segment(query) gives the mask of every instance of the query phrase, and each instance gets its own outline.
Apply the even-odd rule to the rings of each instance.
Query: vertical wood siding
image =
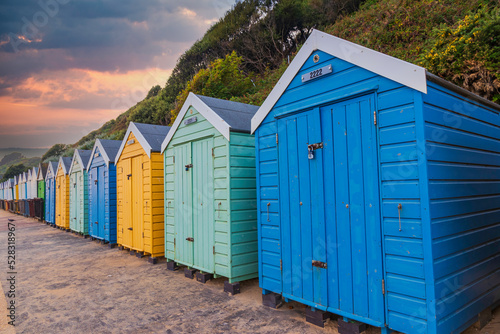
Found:
[[[413,98],[413,90],[325,53],[319,51],[314,53],[320,55],[320,62],[314,63],[311,55],[256,132],[258,201],[259,209],[259,269],[260,285],[263,289],[280,293],[282,289],[282,277],[280,268],[281,248],[278,176],[278,157],[276,141],[277,126],[275,116],[283,113],[302,110],[326,103],[347,98],[371,90],[376,91],[378,115],[380,197],[382,217],[383,243],[380,256],[384,256],[384,263],[386,274],[386,304],[389,327],[396,329],[411,326],[426,330],[426,300],[425,289],[417,288],[425,286],[422,243],[419,184],[415,127],[415,110]],[[335,73],[302,85],[301,75],[321,67],[331,63]],[[401,218],[402,232],[399,231],[399,219],[397,206],[400,202],[403,207]]]
[[[124,244],[123,234],[124,222],[124,218],[133,218],[123,216],[127,214],[125,211],[125,183],[127,176],[124,172],[125,164],[130,163],[130,160],[135,157],[142,157],[142,185],[143,189],[142,198],[142,204],[139,209],[143,211],[140,216],[142,220],[144,236],[142,249],[136,249],[151,255],[153,257],[164,256],[164,233],[163,210],[163,163],[161,154],[157,152],[153,152],[150,159],[147,155],[132,132],[128,138],[124,138],[124,142],[134,139],[135,143],[125,146],[116,165],[117,203],[117,240],[118,244]]]
[[[69,229],[70,226],[69,221],[70,217],[69,196],[69,176],[64,173],[62,166],[59,166],[56,176],[56,206],[55,215],[56,225],[64,228]]]
[[[179,219],[176,214],[180,208],[175,207],[176,197],[181,195],[176,182],[176,173],[185,173],[184,169],[176,170],[174,159],[177,145],[194,142],[202,139],[213,138],[213,181],[206,180],[213,183],[213,195],[211,195],[213,216],[214,236],[204,236],[203,244],[212,243],[215,254],[214,259],[214,274],[227,277],[232,282],[257,277],[257,245],[256,216],[255,161],[254,137],[250,135],[231,132],[231,142],[227,141],[204,117],[191,107],[186,114],[184,118],[197,117],[197,122],[187,125],[181,123],[164,153],[165,171],[165,250],[167,259],[183,262],[176,257],[176,226]],[[208,268],[207,259],[203,259],[197,266],[202,266],[201,262]],[[201,153],[193,149],[191,154],[201,156]],[[178,248],[177,252],[186,251]],[[192,160],[198,160],[193,156]]]

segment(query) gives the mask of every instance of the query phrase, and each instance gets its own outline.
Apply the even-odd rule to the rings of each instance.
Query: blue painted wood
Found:
[[[56,192],[55,179],[55,175],[49,167],[47,171],[46,182],[46,187],[45,210],[45,221],[51,224],[55,224],[55,202]]]
[[[387,325],[392,329],[407,333],[445,333],[463,330],[483,309],[500,301],[500,113],[429,81],[427,95],[415,91],[320,51],[315,51],[304,64],[256,132],[256,148],[260,286],[267,292],[282,293],[285,297],[344,316],[350,313],[367,322]],[[331,63],[334,69],[333,74],[302,84],[300,75]],[[307,157],[306,145],[320,141],[325,145],[314,154],[322,169]],[[309,266],[311,260],[321,256],[325,244],[327,270]],[[320,54],[320,62],[314,63],[313,54]],[[385,279],[385,295],[382,294],[382,279]],[[374,111],[377,116],[377,126],[373,125]],[[324,276],[329,284],[321,283]]]
[[[112,244],[117,243],[117,234],[116,195],[116,165],[112,162],[107,163],[103,158],[102,151],[101,153],[99,147],[95,147],[94,155],[90,158],[89,167],[89,233],[92,237],[103,240]]]

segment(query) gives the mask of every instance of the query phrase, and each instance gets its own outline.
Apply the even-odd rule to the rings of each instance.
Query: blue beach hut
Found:
[[[49,162],[48,165],[45,180],[45,222],[51,224],[55,227],[55,216],[56,194],[56,182],[55,184],[57,170],[58,166],[58,162]]]
[[[339,333],[345,333],[353,320],[380,327],[384,333],[395,330],[407,333],[460,333],[500,303],[500,150],[500,106],[429,73],[423,68],[315,30],[308,39],[252,120],[252,131],[256,134],[258,199],[259,205],[259,272],[264,304],[274,306],[281,297],[311,306],[306,317],[321,326],[327,311],[339,315]]]
[[[113,248],[116,244],[117,238],[116,221],[117,217],[116,208],[116,173],[115,158],[120,148],[122,141],[116,140],[111,140],[97,139],[94,145],[87,168],[88,175],[89,213],[89,235],[93,238],[97,239],[109,244]]]

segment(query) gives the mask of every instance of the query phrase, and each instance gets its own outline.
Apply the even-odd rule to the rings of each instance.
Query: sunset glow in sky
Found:
[[[179,56],[187,49],[234,4],[234,0],[209,1],[205,0],[150,0],[146,1],[126,0],[3,0],[0,4],[0,148],[17,147],[29,148],[49,147],[57,143],[73,143],[109,120],[114,118],[145,97],[150,88],[157,84],[163,87]]]

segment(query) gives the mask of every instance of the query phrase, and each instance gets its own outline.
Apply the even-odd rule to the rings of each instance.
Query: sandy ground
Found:
[[[166,270],[165,261],[152,266],[145,258],[140,259],[124,251],[107,247],[75,235],[55,229],[31,219],[13,215],[0,209],[0,267],[3,292],[7,291],[7,275],[6,254],[8,218],[15,219],[16,229],[16,333],[255,333],[337,333],[336,321],[327,321],[324,330],[305,322],[304,307],[297,303],[285,303],[280,309],[274,310],[261,305],[261,292],[256,279],[241,284],[241,294],[230,296],[222,291],[224,279],[217,279],[204,284],[185,278],[182,271],[171,272]],[[492,322],[480,331],[470,327],[468,334],[476,333],[487,334],[500,333],[500,311],[496,309]],[[7,325],[6,299],[0,294],[0,333],[14,333],[12,326]],[[378,329],[370,328],[367,333],[381,333]]]

